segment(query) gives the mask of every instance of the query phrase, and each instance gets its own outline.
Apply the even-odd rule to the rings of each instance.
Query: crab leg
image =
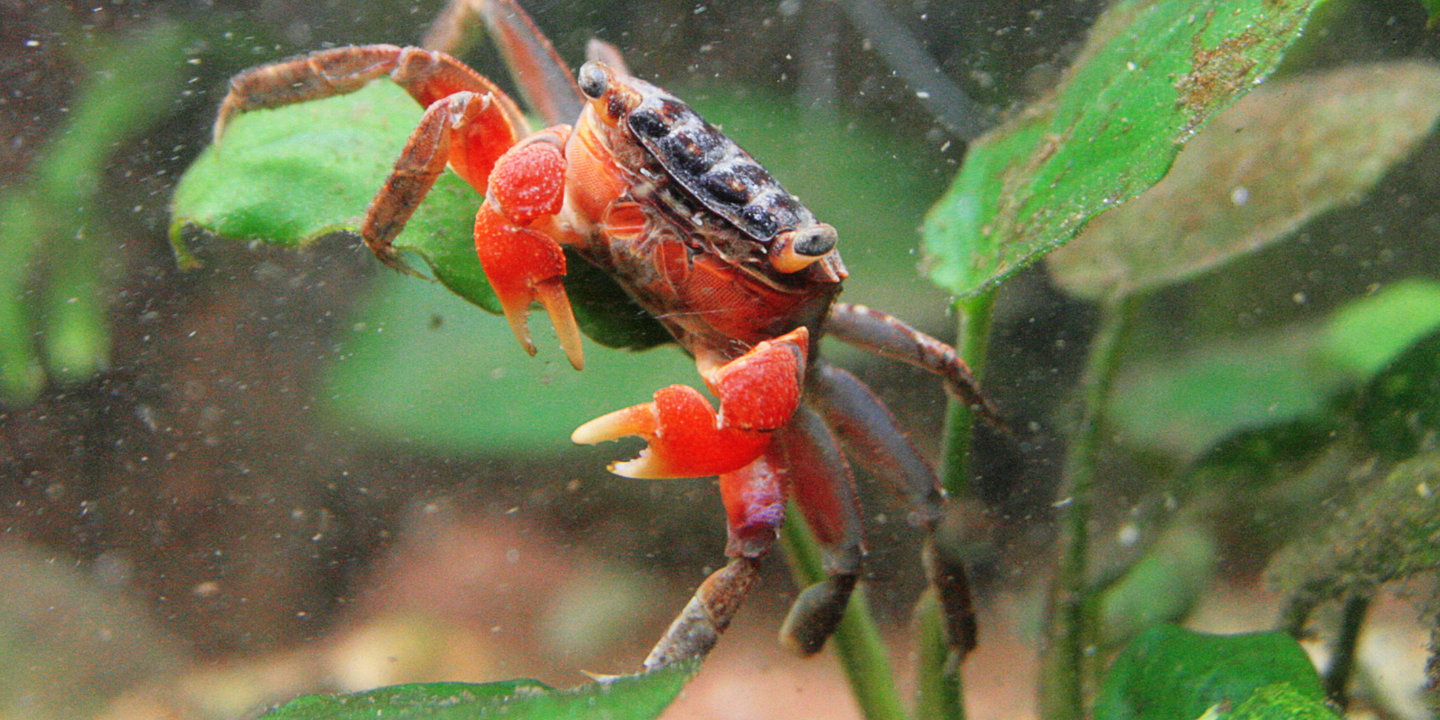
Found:
[[[644,661],[643,667],[650,670],[681,660],[702,657],[707,654],[730,623],[757,578],[761,559],[773,546],[784,515],[785,504],[783,471],[767,452],[741,469],[720,475],[721,496],[727,511],[728,539],[726,553],[730,558],[726,566],[708,576]]]
[[[889,481],[906,498],[913,509],[917,523],[927,530],[925,560],[929,579],[937,591],[946,618],[948,642],[963,654],[974,647],[976,630],[973,608],[963,561],[934,544],[934,531],[943,513],[945,499],[937,478],[908,440],[888,410],[872,391],[848,372],[821,362],[812,377],[813,392],[809,397],[851,456],[863,464],[875,476]]]
[[[901,361],[940,376],[949,392],[958,397],[994,427],[1003,430],[1006,426],[997,408],[980,390],[975,377],[953,347],[915,329],[892,315],[864,306],[846,303],[836,303],[832,306],[826,326],[827,333],[833,337],[881,356]]]
[[[782,642],[803,655],[816,653],[834,632],[843,616],[860,571],[865,553],[853,475],[831,432],[814,410],[802,406],[790,425],[781,432],[777,442],[786,460],[790,496],[808,521],[821,549],[823,567],[827,578],[803,590],[792,605],[780,632]]]
[[[722,400],[718,414],[699,392],[687,386],[673,385],[656,392],[653,401],[608,414],[576,428],[571,441],[585,445],[632,435],[644,438],[649,444],[636,459],[611,465],[610,471],[631,478],[667,478],[704,477],[738,471],[759,457],[770,445],[773,433],[788,423],[798,407],[808,351],[808,329],[801,327],[776,339],[759,343],[743,356],[713,369],[701,369],[708,388]]]
[[[259,109],[268,109],[355,92],[373,80],[387,76],[406,90],[423,108],[454,93],[465,91],[492,96],[517,134],[527,132],[528,125],[523,114],[511,99],[493,83],[447,54],[411,47],[378,44],[335,48],[249,69],[231,79],[229,91],[221,106],[214,129],[217,142],[229,121],[241,113]],[[501,145],[495,156],[515,141],[513,136]]]
[[[487,80],[446,54],[388,45],[336,48],[252,69],[234,77],[214,128],[217,140],[230,120],[242,112],[271,108],[353,92],[376,78],[388,76],[427,109],[392,171],[368,208],[361,230],[362,238],[383,263],[400,271],[414,274],[399,259],[392,244],[447,164],[476,189],[486,191],[494,164],[528,128],[525,119],[511,99]]]
[[[513,0],[452,0],[432,26],[422,43],[425,47],[454,54],[462,52],[469,43],[472,28],[482,21],[501,53],[524,98],[546,123],[551,125],[574,121],[579,115],[584,102],[572,73],[530,16]]]

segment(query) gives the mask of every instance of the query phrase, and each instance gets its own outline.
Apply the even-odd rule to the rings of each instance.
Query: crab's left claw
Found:
[[[762,342],[741,357],[704,374],[708,387],[722,400],[718,414],[696,389],[677,384],[655,392],[654,401],[614,412],[584,424],[571,435],[574,443],[589,444],[637,435],[649,443],[636,459],[613,464],[609,469],[619,475],[636,478],[674,478],[714,476],[735,471],[753,462],[768,448],[774,431],[786,425],[799,406],[808,348],[808,330],[802,327],[774,340]]]
[[[584,367],[580,335],[562,280],[566,272],[566,259],[558,242],[535,226],[542,225],[562,209],[564,197],[565,161],[562,148],[571,128],[558,126],[531,136],[499,157],[490,175],[486,199],[477,215],[474,236],[480,262],[518,341],[532,356],[536,351],[529,335],[527,318],[531,302],[539,301],[551,319],[563,350],[576,370]]]

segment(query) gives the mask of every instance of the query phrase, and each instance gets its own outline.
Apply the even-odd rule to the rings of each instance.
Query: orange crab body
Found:
[[[865,555],[847,455],[875,468],[914,503],[921,523],[934,525],[944,500],[934,476],[872,393],[849,374],[822,361],[817,350],[821,332],[935,372],[956,393],[993,420],[995,416],[952,349],[881,312],[834,302],[846,274],[833,227],[820,222],[760,164],[676,97],[625,73],[616,53],[598,48],[612,65],[593,60],[582,67],[575,81],[518,6],[499,1],[473,3],[491,26],[532,100],[552,125],[533,134],[515,103],[489,81],[443,52],[386,45],[338,48],[249,70],[234,78],[215,132],[237,113],[345,93],[388,75],[427,110],[366,215],[360,234],[382,262],[408,272],[390,244],[447,165],[486,196],[474,223],[477,254],[518,341],[534,355],[526,318],[533,302],[544,307],[573,366],[583,367],[582,343],[564,286],[567,247],[608,274],[690,354],[718,407],[687,385],[661,388],[651,401],[599,417],[575,430],[574,441],[588,444],[635,434],[648,442],[638,458],[610,466],[618,474],[642,478],[719,477],[729,528],[728,565],[710,576],[644,663],[648,668],[703,654],[714,644],[755,579],[759,561],[774,545],[789,498],[810,518],[824,551],[828,579],[803,591],[782,631],[785,640],[807,654],[819,649],[840,619]],[[930,567],[949,615],[953,643],[965,650],[974,640],[962,566]]]

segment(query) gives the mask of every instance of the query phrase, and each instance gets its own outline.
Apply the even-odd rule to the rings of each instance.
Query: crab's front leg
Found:
[[[769,446],[774,432],[787,424],[799,406],[809,344],[808,329],[801,327],[773,340],[762,342],[745,354],[723,365],[708,368],[702,357],[698,364],[708,387],[721,401],[718,413],[698,391],[685,385],[672,385],[654,393],[654,401],[614,412],[581,425],[572,435],[573,442],[588,444],[637,435],[649,443],[634,460],[612,464],[611,471],[629,478],[677,478],[714,476],[737,471],[759,458]]]

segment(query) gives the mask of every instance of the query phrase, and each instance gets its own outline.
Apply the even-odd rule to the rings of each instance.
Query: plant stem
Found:
[[[916,612],[919,656],[915,703],[916,715],[925,720],[963,720],[965,716],[960,668],[963,658],[946,642],[943,615],[932,587],[923,595]],[[969,496],[970,454],[972,444],[973,414],[964,402],[952,397],[948,402],[943,432],[940,480],[947,496],[952,499]],[[978,381],[981,376],[989,338],[994,298],[992,292],[957,302],[958,323],[956,349]]]
[[[917,605],[916,618],[919,631],[915,715],[918,720],[964,720],[965,716],[960,672],[961,658],[945,641],[942,612],[934,588],[927,588]]]
[[[865,720],[907,720],[894,679],[894,675],[886,647],[881,638],[862,583],[857,586],[832,641]],[[820,549],[811,529],[798,508],[791,503],[781,534],[781,542],[797,586],[803,588],[825,579]]]
[[[1047,644],[1041,664],[1040,713],[1043,720],[1078,720],[1084,716],[1088,650],[1093,632],[1088,581],[1088,534],[1105,401],[1109,396],[1125,335],[1137,302],[1128,296],[1109,299],[1101,305],[1100,325],[1091,341],[1082,383],[1081,417],[1066,458],[1064,486],[1057,505],[1065,507],[1059,562],[1049,601]]]
[[[1344,603],[1338,635],[1332,647],[1331,660],[1324,676],[1324,682],[1327,698],[1343,711],[1348,704],[1347,687],[1355,665],[1357,645],[1361,629],[1371,601],[1370,597],[1358,594],[1349,596]]]
[[[942,451],[940,481],[949,497],[966,497],[969,493],[969,463],[972,440],[973,414],[964,402],[952,397],[948,402],[942,438]],[[978,381],[982,378],[990,331],[995,293],[990,292],[956,302],[958,322],[956,349]]]

